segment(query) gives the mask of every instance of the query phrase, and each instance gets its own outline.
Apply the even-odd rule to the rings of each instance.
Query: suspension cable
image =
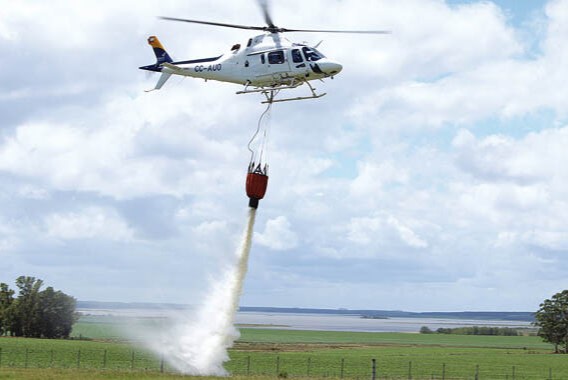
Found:
[[[251,155],[251,163],[254,158],[254,152],[251,148],[251,145],[258,135],[260,131],[263,118],[268,114],[272,106],[272,102],[268,102],[265,110],[261,115],[259,119],[257,124],[257,128],[255,132],[250,140],[247,145],[247,149],[250,151]],[[266,129],[264,132],[264,136],[266,139]],[[263,152],[264,148],[263,146],[261,152]]]

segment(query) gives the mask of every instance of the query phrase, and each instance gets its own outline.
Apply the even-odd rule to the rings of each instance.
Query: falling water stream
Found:
[[[234,321],[243,287],[244,281],[248,266],[248,262],[256,213],[256,209],[250,208],[248,212],[248,220],[240,244],[236,253],[236,260],[226,268],[220,279],[213,283],[204,303],[194,314],[186,316],[177,322],[159,339],[150,344],[152,349],[162,355],[165,361],[182,373],[194,375],[228,375],[227,371],[223,368],[223,363],[229,359],[227,351],[239,336],[239,332],[234,326]]]

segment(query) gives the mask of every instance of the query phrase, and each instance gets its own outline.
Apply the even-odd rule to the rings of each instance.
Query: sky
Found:
[[[317,44],[323,54],[344,64],[337,78],[314,85],[327,95],[320,99],[276,104],[271,112],[269,153],[270,177],[267,194],[258,210],[252,251],[241,306],[387,309],[418,311],[508,310],[535,311],[540,302],[565,288],[568,269],[568,55],[568,0],[533,1],[351,0],[290,0],[271,4],[275,25],[291,28],[389,29],[393,34],[375,36],[308,34],[287,34],[289,40]],[[264,107],[258,94],[235,95],[241,85],[174,77],[159,91],[146,93],[158,79],[136,68],[156,61],[145,38],[157,34],[172,57],[179,60],[219,55],[252,36],[250,32],[158,20],[158,15],[262,26],[262,15],[254,0],[119,1],[0,1],[0,214],[0,281],[12,284],[19,275],[33,276],[81,300],[202,304],[210,284],[232,260],[246,221],[247,205],[244,184],[249,155],[246,147]]]

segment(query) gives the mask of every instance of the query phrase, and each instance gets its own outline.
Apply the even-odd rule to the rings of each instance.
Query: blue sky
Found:
[[[425,310],[535,310],[542,300],[563,289],[568,267],[568,173],[566,169],[568,61],[565,45],[568,34],[568,1],[465,1],[417,0],[364,2],[357,0],[303,2],[294,0],[272,4],[276,23],[284,27],[390,29],[388,36],[288,35],[291,41],[321,43],[319,50],[344,64],[342,74],[315,87],[329,94],[318,100],[277,104],[271,114],[270,179],[266,200],[261,201],[242,306],[267,306]],[[44,4],[28,1],[6,3],[0,16],[0,47],[7,58],[0,60],[0,110],[3,116],[0,140],[0,281],[12,283],[18,275],[33,275],[81,300],[201,303],[209,286],[233,258],[246,217],[244,182],[249,156],[246,147],[263,107],[257,95],[235,95],[240,86],[189,79],[171,79],[161,91],[145,93],[158,79],[136,69],[155,60],[145,38],[157,34],[175,60],[214,56],[249,38],[251,33],[156,20],[161,15],[260,25],[262,18],[255,1],[165,1],[161,3],[90,1],[78,3],[60,0]]]

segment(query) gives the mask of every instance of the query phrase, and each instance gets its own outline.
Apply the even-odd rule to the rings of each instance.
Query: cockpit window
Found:
[[[281,64],[285,62],[284,56],[284,52],[281,50],[277,50],[279,51],[273,51],[268,53],[268,60],[269,64]]]
[[[303,46],[302,50],[307,61],[317,61],[320,59],[326,57],[314,48],[304,47]]]
[[[293,49],[291,52],[292,59],[294,63],[299,63],[303,62],[303,59],[301,53],[299,49]]]

